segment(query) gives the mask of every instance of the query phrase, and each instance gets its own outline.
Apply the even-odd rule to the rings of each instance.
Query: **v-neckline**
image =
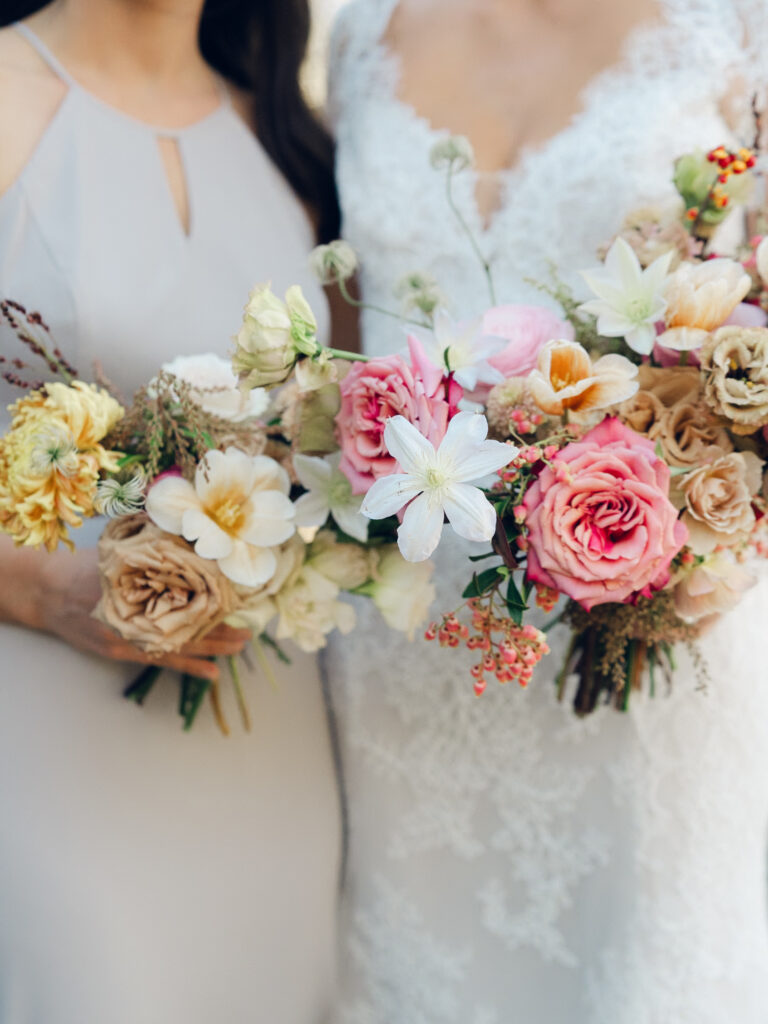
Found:
[[[611,78],[619,77],[626,70],[630,52],[640,38],[648,33],[665,26],[667,22],[666,0],[655,0],[658,10],[658,19],[639,22],[624,37],[617,60],[592,76],[578,92],[578,107],[563,126],[540,143],[529,143],[519,147],[517,158],[512,164],[494,171],[479,171],[474,166],[461,173],[471,176],[471,186],[468,190],[468,213],[482,241],[486,241],[493,237],[509,210],[512,187],[530,168],[531,164],[544,158],[589,115],[598,85]],[[399,0],[386,0],[381,32],[375,44],[375,49],[386,71],[384,77],[388,100],[416,127],[429,139],[436,141],[450,137],[453,133],[449,129],[435,127],[427,116],[420,113],[416,107],[400,96],[399,89],[402,68],[399,54],[390,47],[385,37]],[[499,182],[498,203],[485,215],[478,200],[478,179],[495,177]]]

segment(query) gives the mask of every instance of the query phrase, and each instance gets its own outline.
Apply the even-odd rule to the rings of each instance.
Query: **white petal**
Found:
[[[652,352],[656,338],[656,333],[655,328],[651,325],[641,325],[626,334],[625,339],[628,346],[634,351],[643,355],[647,355]]]
[[[153,484],[147,495],[145,508],[150,518],[159,528],[175,535],[181,535],[183,514],[189,508],[199,508],[200,504],[193,485],[182,477],[173,474],[162,477]]]
[[[472,391],[476,387],[478,379],[478,371],[477,366],[467,366],[454,372],[454,378],[460,384],[462,388],[468,391]]]
[[[483,442],[488,432],[488,424],[485,416],[469,412],[459,412],[450,420],[444,437],[439,447],[440,453],[449,457],[456,458],[460,457],[463,453],[472,449],[479,443]]]
[[[325,459],[299,454],[293,456],[293,463],[295,471],[300,483],[308,490],[327,491],[331,482],[332,472],[332,467]]]
[[[409,501],[423,489],[423,484],[408,474],[392,474],[375,481],[364,497],[361,507],[361,513],[370,519],[382,519],[395,514]]]
[[[217,560],[223,574],[233,581],[248,587],[258,587],[268,582],[275,573],[277,566],[277,561],[273,550],[249,545],[241,541],[236,541],[231,552],[227,557]]]
[[[327,520],[330,510],[328,500],[325,494],[316,491],[301,495],[294,504],[295,520],[296,525],[302,527],[318,527],[323,525]]]
[[[224,452],[215,449],[208,452],[198,466],[195,477],[195,489],[203,505],[212,491],[227,490],[237,490],[246,495],[252,490],[255,476],[252,457],[234,448],[229,448]]]
[[[226,556],[232,551],[233,539],[200,509],[188,509],[183,515],[182,532],[185,539],[191,542],[195,542],[195,551],[200,557],[208,559],[216,559]]]
[[[249,517],[246,528],[241,531],[241,538],[249,544],[253,544],[263,547],[270,547],[283,543],[295,533],[295,508],[287,497],[278,491],[267,490],[253,494],[250,501]]]
[[[625,239],[619,236],[612,245],[606,257],[605,266],[610,273],[618,278],[624,291],[628,293],[636,292],[641,285],[642,277],[642,269],[636,253]]]
[[[518,448],[502,442],[491,440],[482,443],[455,462],[455,478],[458,483],[471,483],[494,474],[499,470],[508,465],[518,454]]]
[[[450,523],[457,534],[471,541],[489,541],[493,537],[496,527],[496,511],[480,490],[467,484],[457,484],[452,487],[444,500],[445,511]]]
[[[332,514],[337,524],[347,535],[363,543],[367,542],[368,532],[368,519],[359,512],[360,503],[333,507]]]
[[[398,530],[398,546],[404,558],[412,563],[427,560],[439,543],[444,519],[443,507],[440,503],[431,501],[427,495],[420,495],[409,504],[405,512],[402,523]]]
[[[278,491],[287,496],[290,491],[290,479],[284,468],[275,460],[269,456],[262,455],[251,458],[254,472],[254,478],[253,487],[263,490],[274,490]]]
[[[432,444],[404,417],[399,415],[390,418],[385,425],[384,436],[384,441],[388,451],[397,461],[406,473],[422,473],[425,467],[435,462],[435,450]]]

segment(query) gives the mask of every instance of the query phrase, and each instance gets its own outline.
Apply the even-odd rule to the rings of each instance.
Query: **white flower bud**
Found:
[[[449,169],[454,172],[458,172],[473,165],[474,161],[474,152],[470,141],[464,136],[454,135],[435,143],[430,152],[430,164],[436,170],[445,170]]]
[[[348,279],[354,275],[358,266],[357,256],[353,248],[345,241],[338,239],[328,244],[317,246],[310,255],[310,265],[313,272],[321,283],[325,285]]]

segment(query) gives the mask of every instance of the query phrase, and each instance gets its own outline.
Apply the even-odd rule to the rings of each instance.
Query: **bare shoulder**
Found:
[[[28,161],[65,95],[67,87],[51,71],[25,39],[12,28],[0,29],[0,144],[0,195],[4,194],[15,181]]]

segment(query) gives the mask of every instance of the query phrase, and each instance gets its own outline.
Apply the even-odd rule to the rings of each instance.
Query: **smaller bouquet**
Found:
[[[103,595],[94,615],[151,658],[177,652],[222,623],[252,630],[254,652],[268,677],[273,679],[263,646],[287,659],[278,642],[289,639],[305,651],[318,651],[334,628],[346,634],[356,625],[353,605],[341,599],[344,591],[371,597],[392,627],[411,632],[425,617],[433,595],[427,566],[408,566],[385,532],[368,540],[368,522],[339,467],[340,456],[313,449],[335,414],[318,392],[314,402],[296,404],[291,428],[289,403],[272,410],[264,388],[240,388],[229,362],[215,355],[177,357],[137,392],[127,410],[112,396],[106,383],[84,383],[52,343],[42,317],[6,300],[0,307],[5,322],[55,381],[31,381],[30,368],[22,359],[4,360],[3,377],[28,392],[13,405],[11,427],[0,440],[0,528],[20,544],[55,549],[60,543],[74,547],[70,533],[91,516],[108,517],[98,546]],[[237,344],[251,344],[256,333],[273,354],[259,362],[258,373],[282,380],[289,347],[311,348],[317,326],[299,288],[291,289],[284,304],[263,287],[253,294]],[[217,682],[183,675],[178,710],[189,729],[207,693],[222,731],[228,733]],[[126,689],[126,696],[142,704],[162,670],[152,664]],[[229,669],[244,724],[250,726],[237,660],[229,657]],[[321,384],[324,370],[313,367],[312,384]]]

